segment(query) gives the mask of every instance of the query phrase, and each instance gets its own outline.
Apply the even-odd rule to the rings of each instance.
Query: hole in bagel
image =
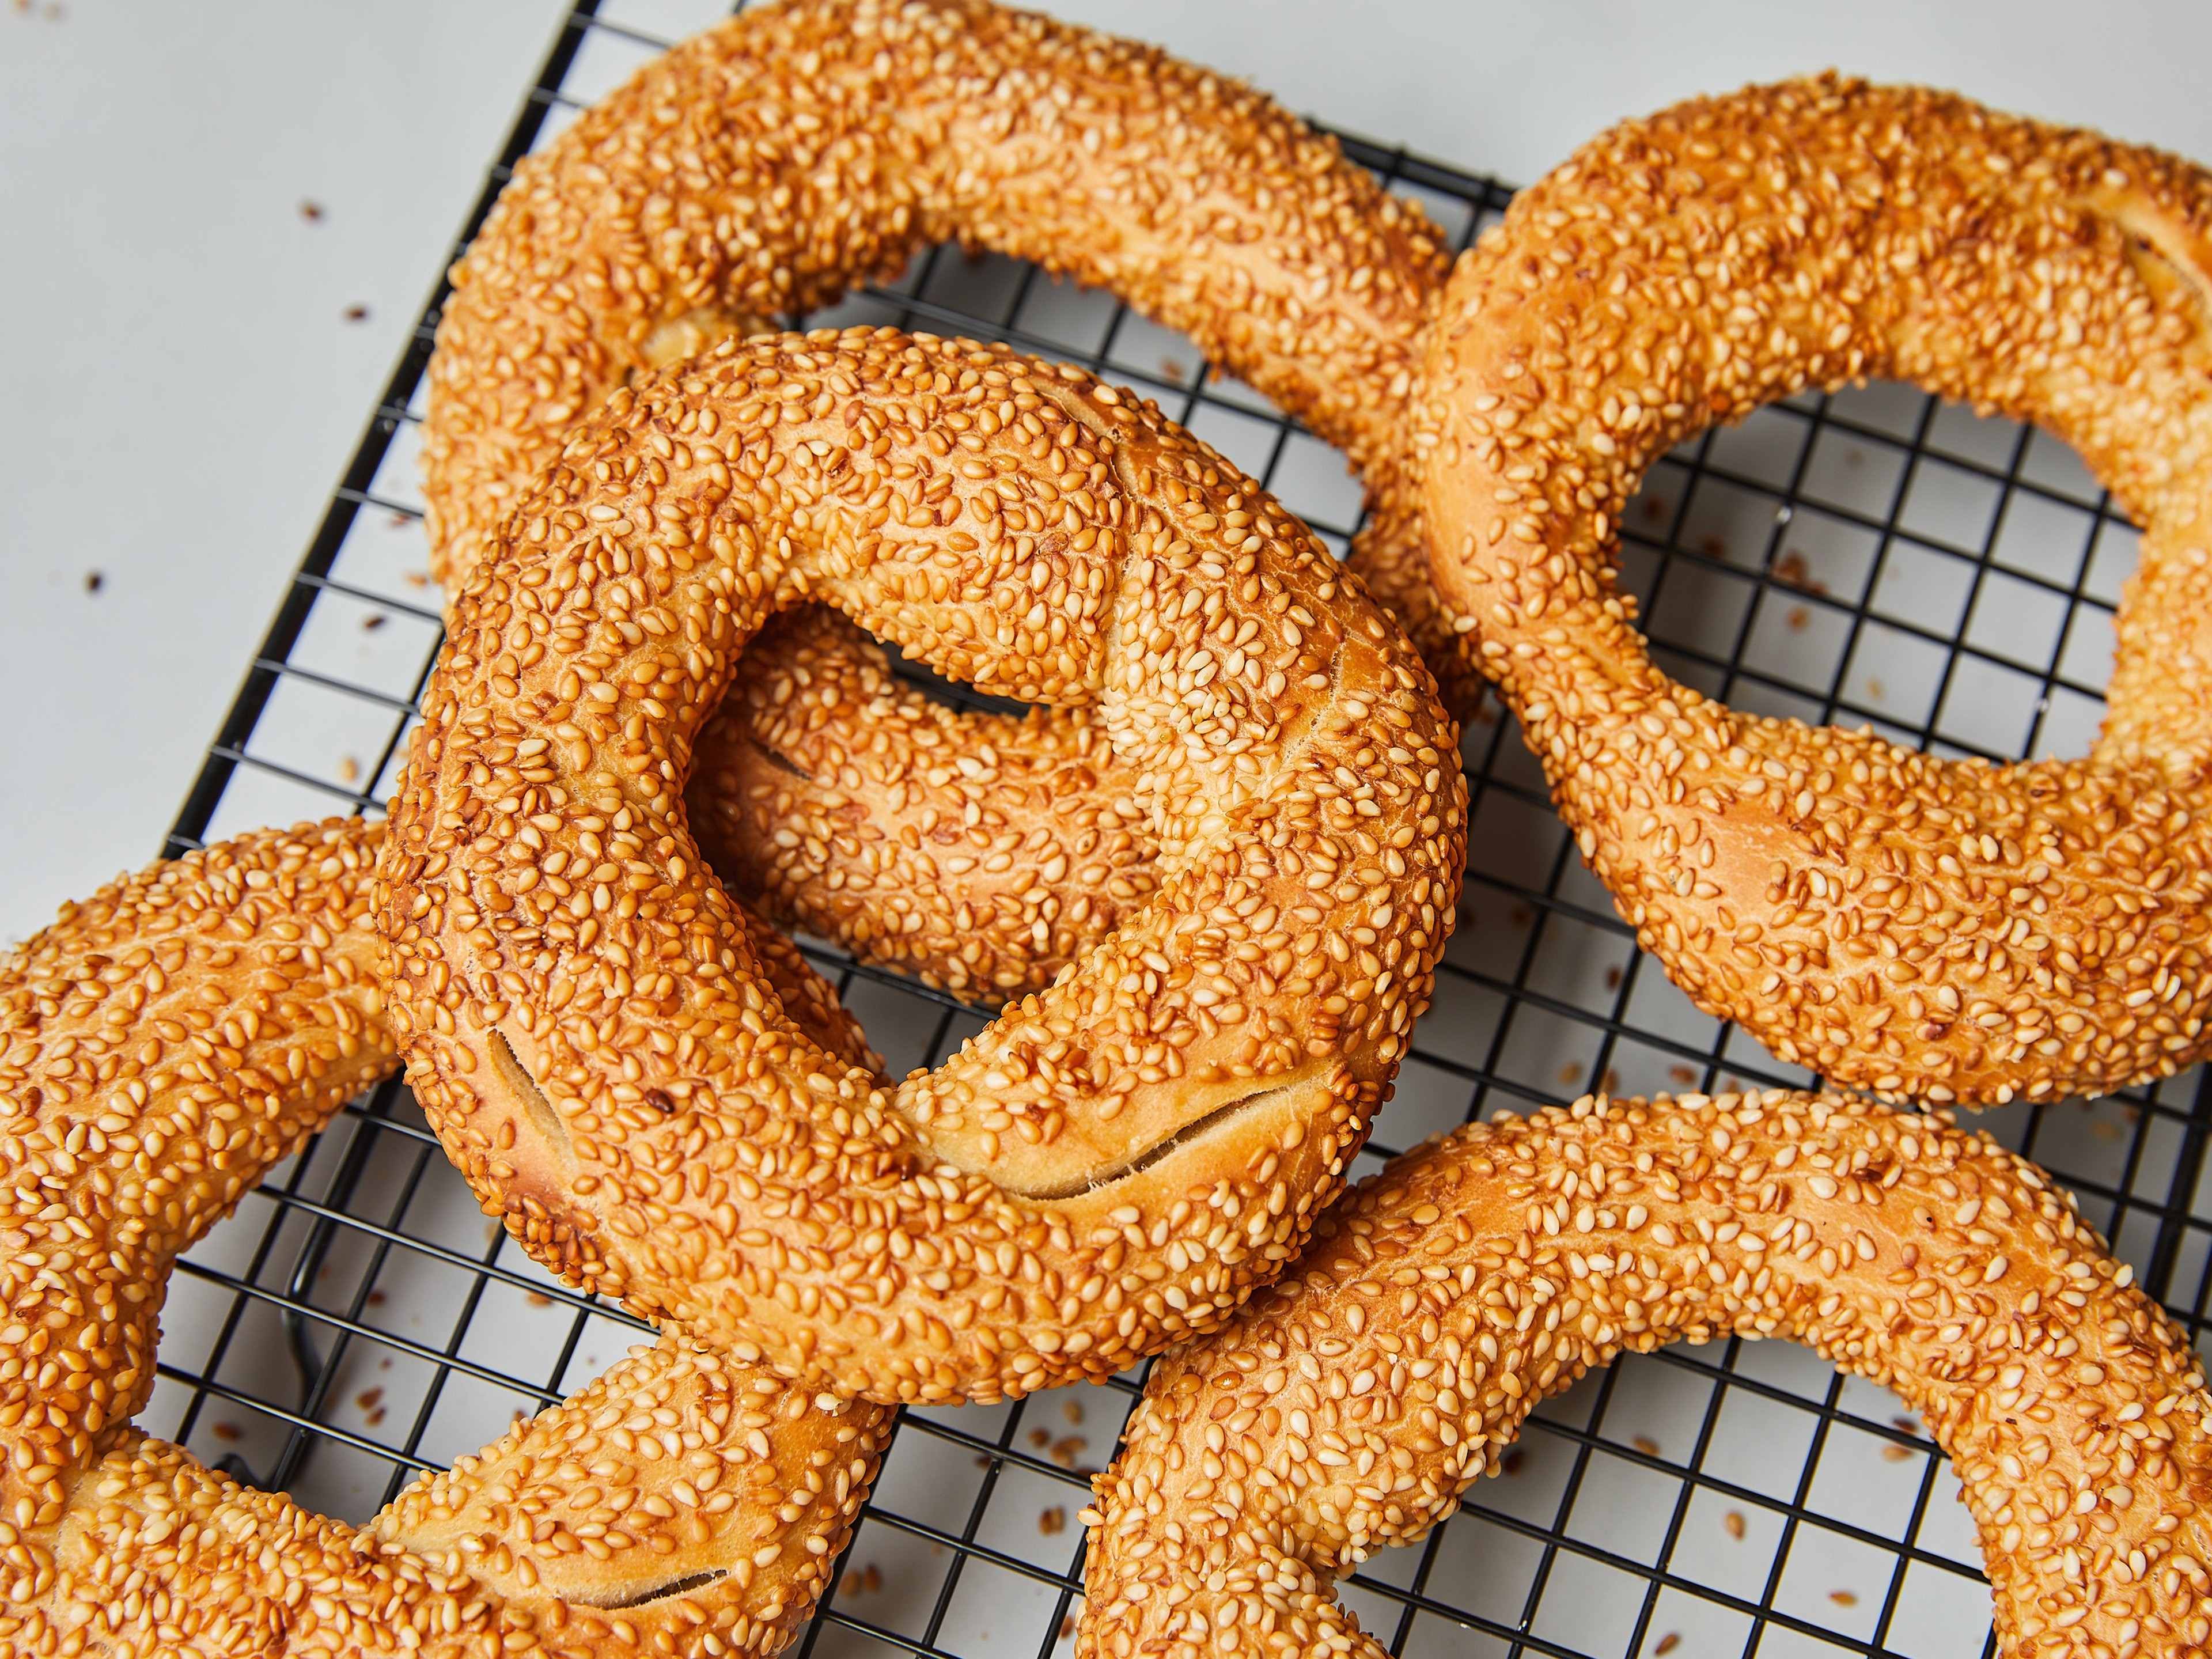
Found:
[[[1260,1087],[1200,1116],[1165,1138],[1089,1176],[1064,1184],[1016,1187],[1005,1182],[1008,1189],[1031,1200],[1048,1200],[1075,1197],[1144,1173],[1177,1152],[1226,1127],[1231,1120],[1244,1116],[1313,1079],[1310,1072]]]
[[[919,658],[908,655],[898,644],[871,635],[890,655],[892,674],[931,700],[954,709],[1019,715],[1030,712],[1036,705],[978,690],[974,685],[944,676]]]
[[[1874,729],[1909,750],[1964,750],[1996,760],[2087,753],[2094,744],[2109,663],[2090,648],[2127,572],[2132,535],[2096,532],[2097,483],[2077,453],[2048,431],[2024,440],[2021,426],[1892,380],[1819,395],[1806,392],[1662,455],[1621,516],[1619,581],[1659,668],[1745,715]],[[1492,742],[1498,708],[1490,699],[1465,730],[1473,745]],[[2080,582],[2081,617],[2069,632],[2067,593]]]
[[[726,1569],[714,1568],[694,1572],[627,1596],[591,1601],[587,1604],[606,1610],[634,1608],[713,1583],[726,1576]],[[570,1600],[585,1599],[570,1596]]]
[[[531,1129],[564,1166],[574,1166],[574,1146],[563,1121],[524,1066],[504,1034],[495,1030],[489,1032],[488,1048],[495,1071],[520,1105]]]

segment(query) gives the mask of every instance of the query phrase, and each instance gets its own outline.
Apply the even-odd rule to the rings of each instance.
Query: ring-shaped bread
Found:
[[[1898,1392],[1953,1461],[1978,1528],[2004,1654],[2203,1656],[2212,1636],[2212,1456],[2204,1376],[2188,1345],[2041,1170],[1977,1133],[1853,1097],[1780,1092],[1577,1104],[1469,1127],[1415,1150],[1358,1186],[1325,1217],[1306,1255],[1216,1336],[1158,1363],[1115,1464],[1097,1480],[1079,1655],[1382,1655],[1335,1597],[1334,1580],[1380,1546],[1415,1538],[1449,1515],[1537,1404],[1619,1353],[1726,1336],[1789,1338]]]
[[[1010,253],[1123,296],[1346,451],[1375,489],[1352,562],[1426,648],[1436,611],[1399,440],[1419,330],[1447,270],[1437,234],[1422,215],[1267,97],[1142,46],[972,0],[811,0],[752,9],[658,58],[519,167],[453,277],[429,369],[423,470],[432,569],[457,592],[498,521],[577,420],[617,386],[775,315],[818,307],[939,240]],[[1082,781],[1107,746],[1079,710],[1023,721],[946,713],[884,677],[859,631],[836,625],[764,634],[723,711],[700,738],[691,808],[717,871],[775,918],[952,989],[995,998],[1038,989],[1148,890],[1143,847],[1110,852],[1118,829],[1060,830],[1016,801],[976,801],[985,781],[946,772],[942,742],[987,760],[991,790],[1052,800],[1073,783],[1110,821],[1125,791]],[[806,757],[749,729],[765,705],[755,682],[806,685]],[[1014,884],[990,866],[1007,858],[1039,873],[1062,860],[1071,875]],[[1433,663],[1478,686],[1434,626]]]
[[[422,463],[433,574],[458,587],[572,426],[622,385],[738,332],[825,306],[866,279],[895,277],[920,249],[947,240],[1013,256],[1114,294],[1195,343],[1346,453],[1370,481],[1395,473],[1420,330],[1446,272],[1439,235],[1425,217],[1266,95],[1142,45],[975,0],[799,0],[751,9],[657,58],[517,169],[454,275],[431,363]]]
[[[1188,434],[1086,374],[988,346],[855,330],[732,342],[615,397],[574,435],[456,605],[382,855],[395,1012],[417,1094],[454,1159],[530,1250],[567,1277],[796,1381],[882,1400],[990,1398],[1112,1370],[1219,1320],[1290,1258],[1361,1139],[1404,1048],[1451,923],[1464,847],[1464,790],[1433,683],[1391,620],[1294,520]],[[1140,785],[1161,862],[1153,902],[1042,992],[895,1092],[763,1022],[763,994],[721,888],[702,867],[680,805],[692,737],[720,697],[745,639],[778,608],[825,599],[946,674],[1033,702],[1092,707]]]
[[[1457,270],[1434,334],[1420,400],[1434,581],[1470,656],[1494,678],[1547,772],[1560,810],[1644,945],[1704,1010],[1741,1023],[1783,1059],[1885,1097],[1972,1103],[2102,1091],[2171,1073],[2205,1054],[2212,883],[2212,179],[2167,155],[1992,113],[1958,98],[1828,77],[1697,100],[1611,131],[1520,198]],[[1860,732],[1742,715],[1672,680],[1654,664],[1613,577],[1620,518],[1646,468],[1673,443],[1800,390],[1887,375],[2045,428],[2071,444],[2144,529],[2139,564],[2122,599],[2105,726],[2089,757],[2008,764],[1937,759]]]
[[[495,1659],[526,1650],[556,1655],[777,1652],[805,1623],[853,1526],[893,1425],[888,1409],[795,1390],[769,1374],[667,1335],[448,1472],[427,1474],[362,1527],[343,1525],[234,1481],[130,1425],[153,1392],[158,1316],[173,1262],[348,1099],[398,1066],[384,1013],[371,877],[382,825],[353,819],[250,834],[143,872],[100,892],[0,963],[0,1648],[11,1654],[408,1653]]]

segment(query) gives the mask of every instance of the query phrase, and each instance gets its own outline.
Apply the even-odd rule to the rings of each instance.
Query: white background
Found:
[[[544,0],[381,0],[374,7],[259,0],[0,2],[0,939],[40,926],[56,903],[150,857],[175,811],[546,46],[561,8]],[[2200,3],[1678,3],[1298,0],[1060,0],[1061,15],[1151,39],[1266,88],[1301,112],[1503,177],[1529,180],[1607,123],[1691,94],[1826,66],[1954,86],[1994,104],[2212,158],[2211,8]],[[632,0],[623,13],[681,32],[714,15],[699,0]]]

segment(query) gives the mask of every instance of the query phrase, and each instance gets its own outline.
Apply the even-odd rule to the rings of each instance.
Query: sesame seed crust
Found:
[[[453,1158],[527,1249],[565,1277],[804,1384],[886,1401],[1000,1397],[1113,1370],[1218,1322],[1294,1254],[1387,1089],[1449,927],[1463,854],[1465,793],[1433,683],[1390,619],[1291,518],[1188,434],[1082,373],[983,345],[863,329],[732,342],[619,393],[573,434],[457,602],[382,856],[396,1015],[419,1096]],[[680,802],[694,735],[719,700],[744,641],[776,610],[823,599],[941,672],[1026,702],[1091,708],[1138,784],[1162,872],[1151,904],[939,1068],[887,1091],[779,1022],[722,890],[702,866]]]
[[[1096,1480],[1079,1655],[1382,1653],[1335,1599],[1333,1581],[1382,1544],[1413,1540],[1450,1514],[1537,1403],[1615,1356],[1684,1339],[1784,1336],[1899,1393],[1954,1462],[1980,1534],[2004,1654],[2202,1656],[2212,1635],[2212,1466],[2204,1376],[2185,1342],[2041,1170],[1980,1134],[1862,1098],[1778,1091],[1756,1095],[1580,1102],[1522,1119],[1505,1116],[1431,1141],[1358,1186],[1323,1218],[1304,1257],[1218,1334],[1158,1364],[1115,1466]]]
[[[1412,482],[1398,462],[1418,334],[1448,270],[1435,228],[1270,99],[1148,47],[986,4],[819,1],[754,9],[655,60],[519,169],[455,276],[431,364],[423,462],[433,574],[461,586],[497,523],[577,418],[615,388],[782,313],[821,306],[939,239],[1009,253],[1113,292],[1173,328],[1352,456],[1376,489],[1351,562],[1447,672],[1448,708],[1470,707],[1478,686],[1437,620]],[[956,991],[1012,998],[1038,988],[1150,890],[1149,852],[1121,844],[1121,787],[1101,782],[1096,846],[1021,806],[1084,785],[1109,747],[1081,710],[1018,721],[949,715],[882,678],[879,659],[856,629],[823,623],[788,658],[789,631],[773,628],[755,642],[725,713],[701,736],[691,806],[704,850],[725,880],[774,918]],[[796,708],[754,693],[756,681],[801,687]],[[989,775],[948,770],[948,744]],[[747,718],[776,724],[764,747]]]
[[[2099,1092],[2171,1074],[2205,1054],[2212,821],[2206,798],[2212,707],[2212,401],[2202,294],[2212,264],[2212,179],[2170,156],[1993,113],[1954,96],[1828,77],[1696,101],[1613,130],[1529,192],[1460,264],[1430,345],[1413,442],[1425,452],[1433,577],[1468,659],[1493,676],[1546,768],[1559,808],[1640,939],[1703,1010],[1743,1024],[1779,1057],[1885,1097],[1969,1104]],[[1670,680],[1654,665],[1614,577],[1620,517],[1650,462],[1683,438],[1798,390],[1887,375],[2045,428],[2071,444],[2144,527],[2140,566],[2123,599],[2106,722],[2090,757],[2007,765],[1936,760],[1860,732],[1741,715]]]
[[[1035,709],[1022,716],[957,712],[892,677],[884,652],[836,611],[812,605],[777,617],[747,647],[730,694],[700,736],[686,800],[702,852],[736,896],[763,914],[834,941],[855,954],[955,992],[1010,1000],[1046,989],[1061,969],[1142,908],[1157,889],[1156,848],[1139,794],[1139,775],[1116,757],[1103,728],[1085,709]]]
[[[804,0],[750,10],[654,59],[538,155],[524,158],[454,276],[432,362],[423,461],[434,576],[466,573],[571,426],[619,386],[758,320],[818,309],[863,280],[895,277],[914,252],[944,240],[1008,254],[1122,297],[1297,415],[1371,476],[1398,450],[1419,331],[1445,274],[1441,238],[1425,217],[1263,94],[1142,45],[974,0]]]
[[[281,1495],[246,1489],[129,1425],[152,1392],[158,1313],[172,1263],[344,1102],[398,1066],[383,1012],[381,942],[372,921],[372,870],[383,826],[354,818],[248,834],[103,889],[0,963],[0,1646],[11,1655],[416,1652],[438,1656],[694,1651],[771,1654],[787,1644],[826,1585],[892,1428],[887,1409],[812,1395],[672,1337],[637,1349],[594,1383],[447,1472],[427,1475],[360,1529],[310,1515]]]

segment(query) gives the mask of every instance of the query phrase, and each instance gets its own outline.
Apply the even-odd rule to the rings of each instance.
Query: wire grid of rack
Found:
[[[1729,1342],[1624,1360],[1543,1407],[1494,1479],[1422,1543],[1370,1559],[1343,1588],[1364,1624],[1399,1655],[1949,1654],[1992,1650],[1975,1540],[1948,1465],[1895,1399],[1786,1345]],[[1662,662],[1698,688],[1758,711],[1858,722],[1943,754],[2078,753],[2094,729],[2134,535],[2070,453],[2044,437],[1887,385],[1795,401],[1689,445],[1657,467],[1626,523],[1625,567]],[[357,1102],[179,1266],[148,1425],[251,1481],[350,1518],[586,1381],[644,1333],[619,1312],[558,1286],[485,1221],[396,1081]],[[1595,1086],[1629,1094],[1807,1081],[1684,1000],[1644,958],[1549,810],[1540,771],[1493,703],[1465,732],[1474,845],[1457,933],[1413,1052],[1361,1166],[1474,1115],[1562,1102]],[[252,824],[379,807],[439,637],[435,596],[423,586],[413,439],[440,289],[392,377],[168,842],[173,853]],[[1079,1601],[1085,1476],[1109,1459],[1140,1377],[1000,1407],[908,1412],[854,1545],[800,1650],[809,1655],[1047,1656],[1067,1647]],[[904,276],[807,322],[868,321],[1009,342],[1135,386],[1263,483],[1340,550],[1357,526],[1359,493],[1335,457],[1241,386],[1212,376],[1186,340],[1025,266],[935,250]],[[2194,1072],[2151,1091],[1990,1113],[1981,1124],[2053,1170],[2200,1345],[2212,1280],[2212,1199],[2202,1192],[2207,1106]],[[689,0],[580,7],[563,24],[468,228],[471,233],[514,161],[698,16],[670,27]],[[989,1012],[815,950],[893,1066],[934,1063]],[[1466,243],[1510,198],[1502,185],[1347,137],[1345,149]]]

